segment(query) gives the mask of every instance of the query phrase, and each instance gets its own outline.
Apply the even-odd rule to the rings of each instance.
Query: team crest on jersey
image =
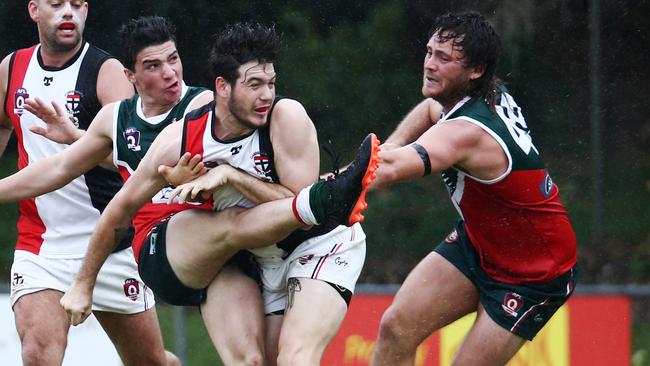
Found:
[[[514,317],[518,317],[518,312],[522,307],[524,303],[522,296],[516,293],[507,293],[504,298],[502,306],[503,310],[509,315]]]
[[[254,167],[255,171],[259,174],[263,174],[265,176],[269,176],[271,169],[270,160],[268,156],[264,153],[258,151],[253,154]]]
[[[548,198],[552,191],[553,187],[553,182],[548,172],[545,176],[544,181],[540,184],[539,188],[544,197],[544,198]]]
[[[65,94],[66,100],[66,109],[70,115],[74,116],[80,112],[80,106],[83,95],[80,91],[74,90],[73,91],[69,91]]]
[[[136,152],[141,150],[140,142],[140,138],[141,134],[140,131],[133,127],[129,127],[127,128],[126,128],[123,134],[127,142],[127,148],[132,151]]]
[[[19,116],[22,116],[25,110],[24,108],[25,102],[29,97],[29,95],[26,89],[21,87],[17,89],[14,95],[14,113]]]
[[[22,286],[24,283],[24,277],[22,273],[21,273],[16,272],[12,273],[11,287],[15,289]]]
[[[129,278],[125,280],[123,287],[125,295],[133,301],[135,301],[138,299],[140,292],[140,285],[138,281],[133,278]]]

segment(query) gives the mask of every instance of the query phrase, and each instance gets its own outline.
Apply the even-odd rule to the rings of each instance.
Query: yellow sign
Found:
[[[563,305],[554,315],[544,328],[537,335],[532,342],[527,342],[507,365],[512,366],[569,366],[569,313],[567,307]],[[474,322],[477,313],[472,313],[442,329],[440,335],[440,366],[451,365],[453,357],[465,336]]]

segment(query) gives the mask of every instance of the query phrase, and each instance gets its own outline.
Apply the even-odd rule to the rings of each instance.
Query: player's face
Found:
[[[260,63],[253,61],[240,66],[239,71],[239,77],[232,86],[231,96],[228,105],[230,112],[244,127],[254,129],[262,127],[266,124],[268,114],[275,97],[275,90],[276,74],[272,63]]]
[[[127,73],[131,81],[135,86],[145,106],[157,106],[162,112],[168,109],[180,101],[182,90],[183,70],[181,60],[174,41],[168,41],[162,44],[146,47],[137,54],[135,62],[135,73]]]
[[[28,6],[31,18],[36,22],[39,31],[40,41],[50,49],[56,52],[64,52],[72,50],[80,44],[84,28],[88,10],[88,5],[85,1],[79,0],[31,0]]]
[[[478,73],[476,68],[469,68],[465,67],[463,60],[464,55],[462,49],[454,45],[453,40],[441,41],[436,33],[431,38],[427,44],[427,52],[424,59],[424,69],[422,93],[425,97],[432,97],[437,100],[444,106],[455,103],[466,95],[469,90],[470,81],[481,76],[482,73]]]

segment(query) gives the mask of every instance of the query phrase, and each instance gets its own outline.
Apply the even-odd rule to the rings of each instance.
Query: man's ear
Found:
[[[127,68],[124,68],[124,71],[125,75],[129,81],[130,82],[134,85],[135,85],[136,81],[135,74],[134,72]]]
[[[469,79],[472,81],[482,77],[485,72],[485,68],[486,69],[485,65],[482,65],[474,67],[471,68],[472,70],[469,76]]]
[[[231,87],[230,83],[226,81],[223,77],[220,76],[215,79],[215,93],[218,97],[225,98],[229,98],[231,94]]]

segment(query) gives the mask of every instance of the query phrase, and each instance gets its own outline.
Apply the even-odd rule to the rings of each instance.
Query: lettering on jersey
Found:
[[[216,161],[204,161],[204,166],[209,169],[215,168],[215,167],[219,165],[220,164]]]
[[[451,168],[449,168],[442,172],[442,177],[444,182],[447,187],[449,193],[451,196],[455,192],[457,185],[458,173],[455,169]]]
[[[73,91],[69,91],[65,94],[66,102],[66,109],[70,115],[74,116],[80,112],[80,106],[83,95],[80,91],[74,90]]]
[[[267,177],[270,173],[270,160],[266,154],[258,151],[253,154],[254,168],[258,174],[262,174]]]
[[[12,275],[12,280],[11,285],[14,289],[15,288],[24,284],[24,278],[22,274],[20,273],[14,272]]]
[[[125,280],[123,287],[125,295],[133,301],[135,301],[138,299],[140,292],[140,285],[138,281],[133,278],[129,278]]]
[[[50,86],[53,81],[54,78],[52,77],[45,76],[43,80],[44,87],[45,86]]]
[[[165,187],[154,195],[150,201],[154,204],[166,204],[174,188],[169,187]],[[192,205],[201,205],[203,202],[191,201],[187,201],[183,204]],[[178,196],[173,199],[173,203],[179,204],[180,200]]]
[[[553,186],[554,185],[552,180],[548,172],[545,176],[544,181],[540,184],[539,188],[544,197],[544,198],[548,198],[552,192]]]
[[[522,307],[524,303],[522,296],[516,293],[507,293],[504,298],[502,306],[503,310],[509,315],[514,317],[518,317],[518,312]]]
[[[15,107],[14,109],[14,113],[19,116],[21,117],[25,110],[24,108],[25,102],[29,97],[29,95],[26,89],[21,87],[16,90],[14,97],[14,103]]]
[[[141,151],[140,140],[141,133],[136,128],[132,127],[128,127],[123,133],[125,140],[126,138],[127,144],[127,148],[132,151],[137,152],[137,151]]]
[[[242,148],[244,146],[240,145],[238,146],[233,147],[230,149],[232,156],[233,154],[233,156],[238,154]]]
[[[499,105],[495,107],[497,113],[503,121],[514,141],[521,149],[524,153],[529,154],[532,148],[535,153],[539,154],[538,151],[533,144],[530,136],[530,132],[520,107],[516,103],[512,97],[507,93],[502,93]]]

